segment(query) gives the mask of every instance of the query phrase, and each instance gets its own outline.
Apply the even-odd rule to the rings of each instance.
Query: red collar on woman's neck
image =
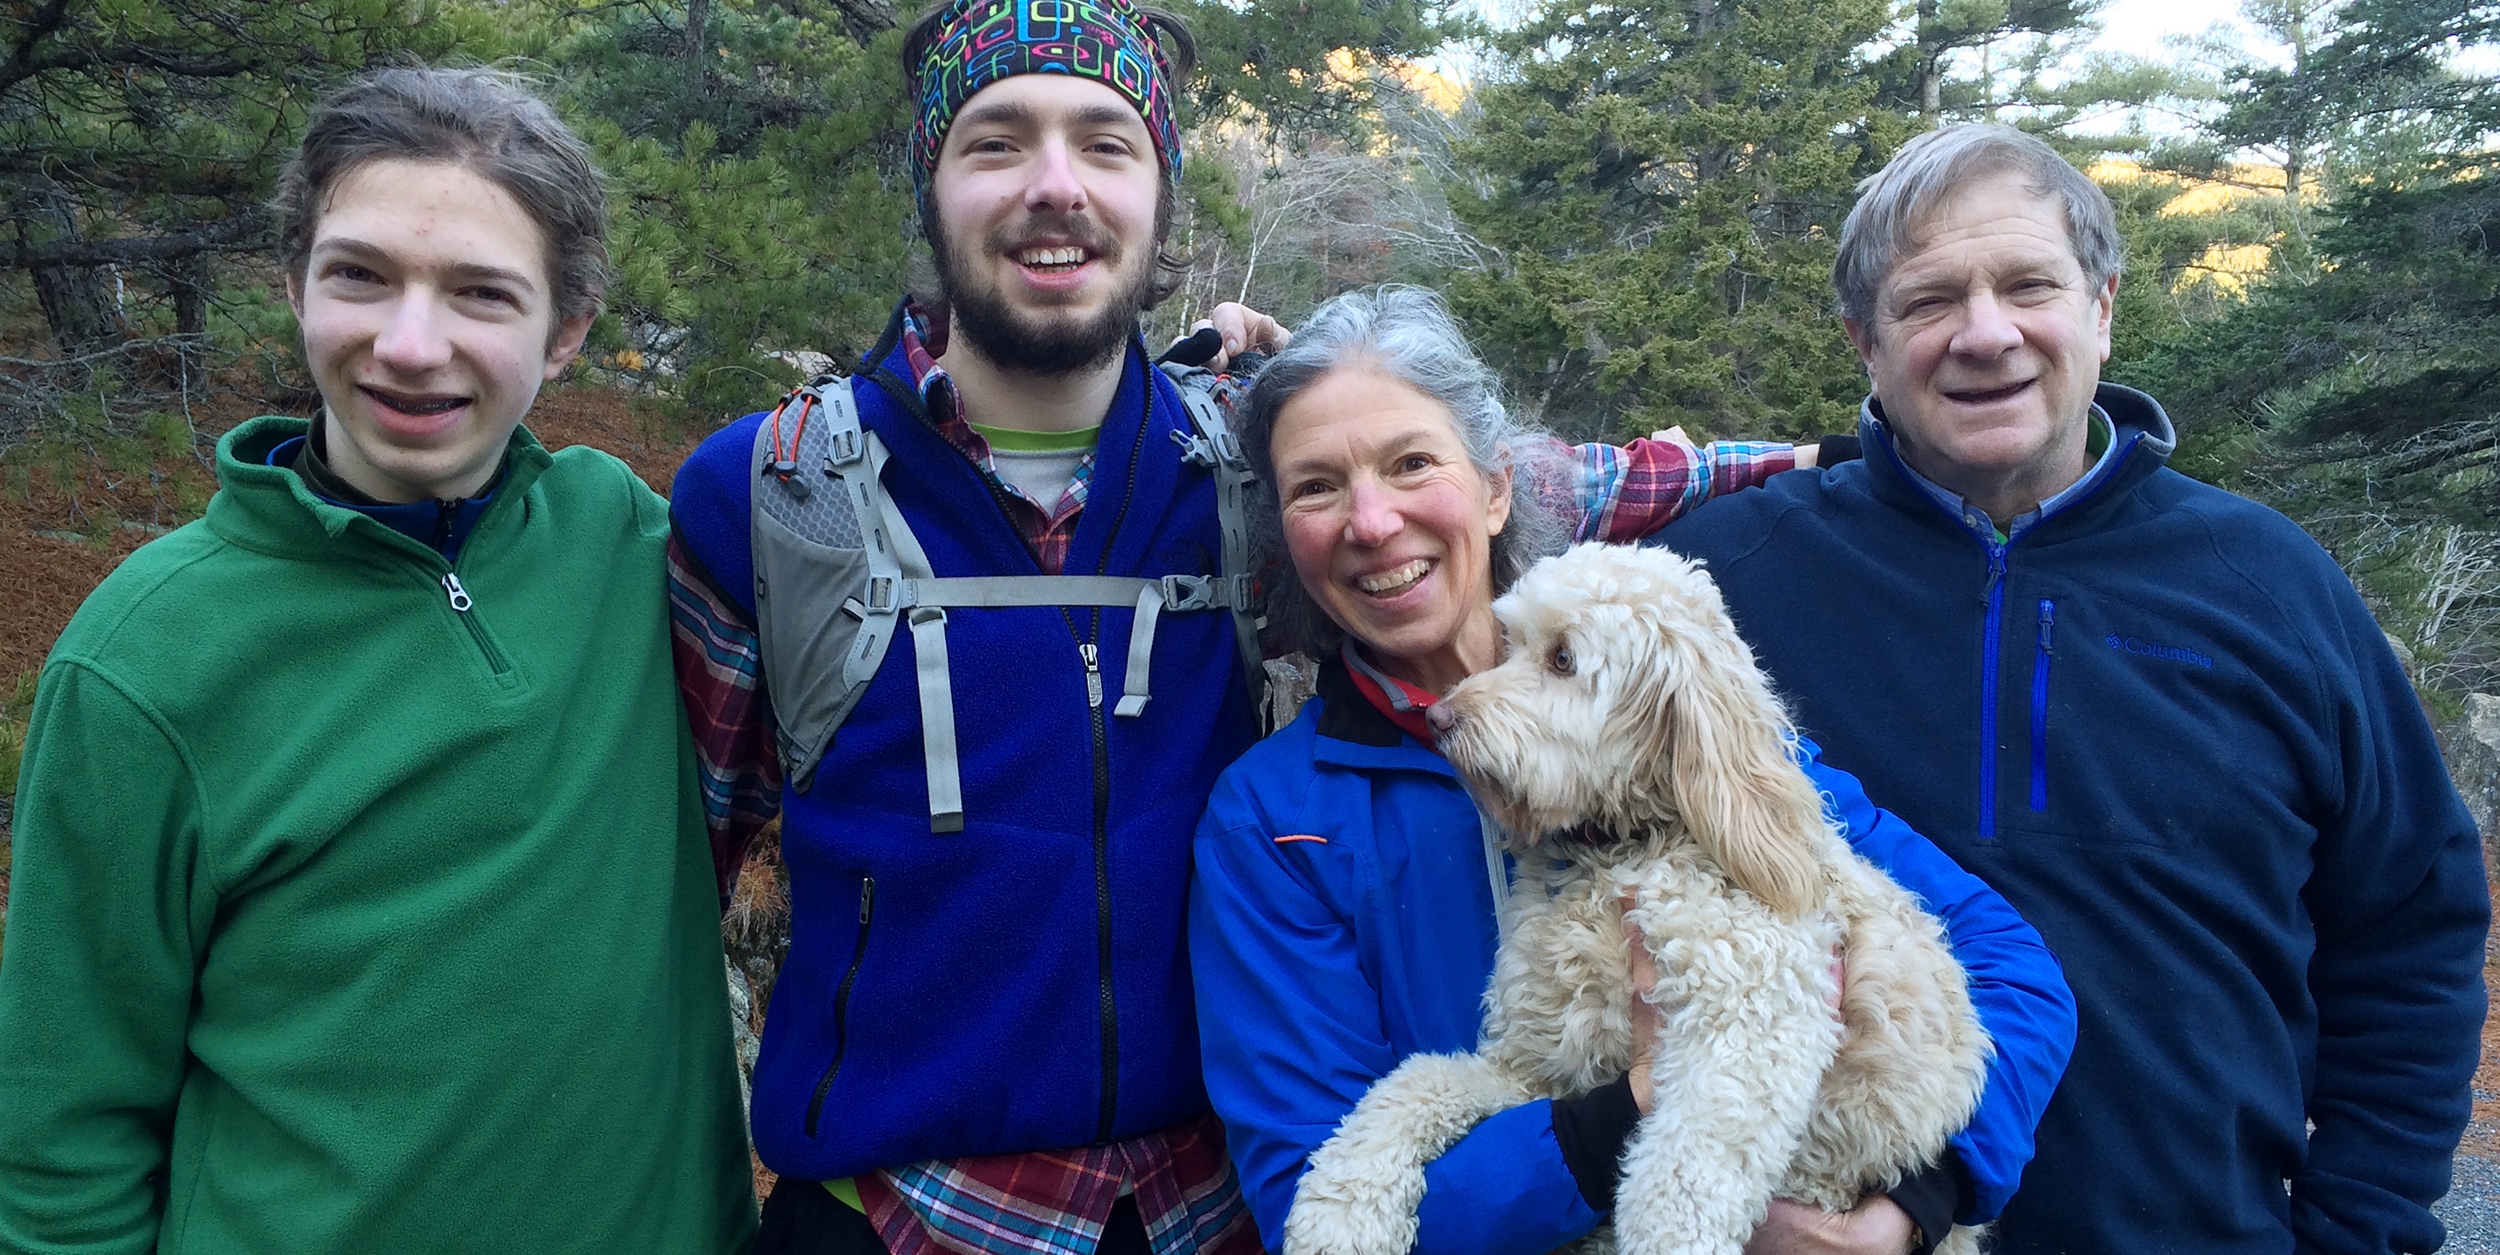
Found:
[[[1434,693],[1390,675],[1365,658],[1352,640],[1348,638],[1342,646],[1342,656],[1348,675],[1358,692],[1397,727],[1428,746],[1434,745],[1434,737],[1423,711],[1440,699]]]

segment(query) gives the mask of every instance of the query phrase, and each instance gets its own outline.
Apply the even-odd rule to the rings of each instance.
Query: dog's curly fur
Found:
[[[1775,1194],[1838,1211],[1934,1162],[1977,1105],[1991,1048],[1937,920],[1847,846],[1791,752],[1794,731],[1707,575],[1671,552],[1584,545],[1528,571],[1494,607],[1509,639],[1509,660],[1464,682],[1450,695],[1439,745],[1519,848],[1479,1050],[1472,1056],[1415,1055],[1381,1079],[1312,1158],[1285,1225],[1285,1255],[1403,1255],[1414,1246],[1424,1167],[1487,1115],[1536,1097],[1575,1096],[1621,1076],[1633,1058],[1625,918],[1638,926],[1657,963],[1654,1111],[1641,1120],[1624,1156],[1611,1237],[1629,1255],[1737,1255]],[[1981,1231],[1958,1227],[1941,1249],[1957,1255],[1978,1251]],[[1834,991],[1834,947],[1845,947],[1845,990]]]

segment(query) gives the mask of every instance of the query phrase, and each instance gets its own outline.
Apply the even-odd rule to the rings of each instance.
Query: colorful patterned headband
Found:
[[[1129,0],[957,0],[939,27],[940,34],[922,60],[921,93],[913,133],[915,190],[924,202],[945,136],[962,104],[990,83],[1024,73],[1064,73],[1104,83],[1139,111],[1153,137],[1168,178],[1178,183],[1181,157],[1168,64],[1155,37]]]

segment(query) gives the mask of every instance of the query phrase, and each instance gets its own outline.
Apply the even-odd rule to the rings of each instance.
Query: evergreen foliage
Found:
[[[2245,63],[2234,67],[2227,108],[2203,129],[2203,140],[2217,151],[2256,145],[2272,148],[2294,172],[2351,148],[2382,159],[2409,149],[2454,151],[2471,146],[2500,125],[2500,83],[2448,69],[2447,56],[2453,48],[2490,42],[2500,35],[2500,7],[2483,0],[2249,0],[2250,17],[2291,52],[2288,67]]]
[[[609,370],[677,397],[693,413],[717,419],[766,405],[804,373],[787,354],[821,351],[845,366],[873,344],[902,285],[913,216],[902,145],[909,126],[898,61],[899,31],[887,30],[862,43],[838,24],[743,0],[712,0],[700,44],[689,41],[687,13],[654,7],[594,10],[541,54],[561,70],[566,107],[612,179],[616,276],[591,352]]]
[[[1515,390],[1561,430],[1624,435],[1680,423],[1700,434],[1796,434],[1845,428],[1865,384],[1827,296],[1835,239],[1855,184],[1913,125],[1876,105],[1876,84],[1859,54],[1891,19],[1881,0],[1557,0],[1502,42],[1513,72],[1481,90],[1481,120],[1459,155],[1478,185],[1454,198],[1461,218],[1508,263],[1495,271],[1452,275],[1451,297]]]
[[[2353,573],[2389,631],[2413,651],[2418,677],[2435,698],[2500,682],[2500,365],[2500,189],[2487,140],[2500,113],[2500,83],[2448,69],[2449,53],[2500,39],[2500,10],[2484,0],[2254,0],[2250,15],[2287,50],[2286,65],[2235,65],[2218,115],[2193,141],[2166,154],[2172,167],[2213,170],[2234,150],[2276,157],[2285,188],[2228,219],[2173,223],[2177,230],[2270,230],[2271,267],[2244,299],[2213,302],[2140,327],[2121,375],[2145,384],[2168,403],[2202,469],[2279,507],[2319,537]]]
[[[2390,632],[2414,649],[2424,682],[2434,691],[2488,688],[2500,677],[2500,398],[2500,182],[2489,175],[2490,154],[2430,160],[2419,178],[2402,184],[2356,184],[2337,200],[2315,236],[2315,272],[2278,271],[2217,317],[2180,321],[2144,342],[2132,375],[2166,400],[2190,441],[2238,452],[2228,482],[2277,506],[2309,528],[2351,569]]]
[[[1168,0],[1160,5],[1181,17],[1189,25],[1199,50],[1199,74],[1192,95],[1202,118],[1249,116],[1278,134],[1345,138],[1366,132],[1378,82],[1366,70],[1435,53],[1451,41],[1476,34],[1477,24],[1454,12],[1449,0],[1280,0],[1238,4],[1220,0]]]
[[[32,443],[36,461],[76,448],[88,456],[114,456],[156,443],[146,432],[170,426],[188,433],[188,412],[207,392],[208,376],[249,353],[267,390],[292,395],[292,327],[268,255],[276,225],[265,205],[310,105],[342,77],[368,65],[398,59],[498,55],[500,36],[483,14],[422,0],[31,0],[0,6],[0,454]]]
[[[342,75],[386,57],[443,57],[456,48],[491,47],[492,32],[478,14],[443,9],[433,0],[43,0],[0,8],[0,267],[26,274],[59,355],[101,351],[134,332],[205,332],[218,278],[212,259],[266,249],[274,227],[263,206],[311,102]]]
[[[1993,121],[2000,105],[2033,103],[2041,91],[2041,72],[2060,59],[2077,37],[2089,33],[2091,16],[2102,0],[1913,0],[1910,39],[1877,64],[1886,74],[1887,87],[1901,91],[1897,103],[1930,124],[1981,116]],[[1978,54],[1979,74],[1955,77],[1954,62],[1965,52]],[[1999,75],[2011,78],[2008,89],[1999,89]]]

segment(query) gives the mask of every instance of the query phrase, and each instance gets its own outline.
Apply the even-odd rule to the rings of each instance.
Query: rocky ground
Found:
[[[2473,1118],[2457,1155],[2450,1193],[2434,1210],[2450,1229],[2445,1251],[2449,1255],[2500,1255],[2500,1016],[2488,1017],[2483,1036],[2482,1063],[2475,1078]],[[2500,949],[2487,949],[2486,986],[2500,991]]]
[[[23,692],[62,626],[91,589],[130,551],[193,515],[214,480],[203,463],[183,456],[153,459],[86,459],[64,485],[43,469],[0,461],[0,717],[23,721]],[[605,449],[628,461],[653,488],[664,491],[699,435],[612,391],[561,387],[543,394],[532,414],[531,428],[550,449],[580,443]],[[2456,1255],[2500,1255],[2500,1016],[2485,1028],[2482,1068],[2475,1081],[2474,1117],[2456,1159],[2454,1187],[2437,1211],[2451,1229],[2446,1251]],[[733,997],[745,1023],[739,1047],[750,1060],[779,955],[787,946],[786,900],[780,887],[777,851],[767,839],[751,858],[724,930],[730,948]],[[202,409],[194,418],[204,434],[218,433],[258,411],[231,401]],[[2493,811],[2500,810],[2500,774],[2482,771],[2479,759],[2475,771],[2493,778],[2467,786],[2489,834]],[[7,918],[9,799],[0,793],[0,922]],[[2494,726],[2481,754],[2500,752],[2500,703],[2488,714]],[[2500,961],[2487,970],[2487,983],[2500,990]],[[758,1186],[768,1187],[771,1177],[758,1165]],[[2460,724],[2451,737],[2483,731]],[[0,725],[0,738],[16,730]]]

